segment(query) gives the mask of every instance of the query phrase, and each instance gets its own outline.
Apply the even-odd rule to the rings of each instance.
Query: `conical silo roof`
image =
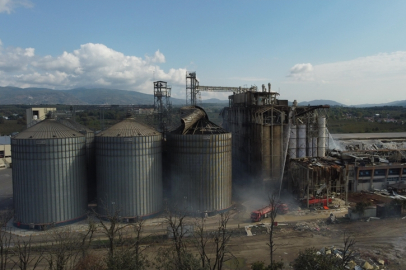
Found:
[[[81,131],[90,132],[94,132],[91,129],[83,125],[78,123],[71,119],[57,119],[58,122],[61,123],[66,126],[74,130]]]
[[[79,132],[72,129],[60,123],[53,119],[47,119],[40,122],[18,134],[12,138],[17,139],[46,139],[65,138],[80,137],[85,136]]]
[[[101,132],[96,136],[107,137],[126,137],[147,136],[151,136],[160,134],[158,131],[151,127],[141,123],[137,122],[136,122],[134,118],[128,118],[124,120]]]

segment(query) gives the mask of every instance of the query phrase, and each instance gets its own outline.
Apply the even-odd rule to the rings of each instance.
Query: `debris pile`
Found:
[[[329,230],[329,229],[324,221],[317,220],[316,222],[302,222],[296,223],[295,227],[293,228],[297,231],[318,231]]]
[[[347,256],[350,255],[347,261],[346,269],[365,270],[374,270],[385,269],[385,267],[389,265],[389,260],[383,258],[379,251],[374,250],[369,252],[360,253],[359,251],[355,252],[355,251],[349,253],[347,252]],[[333,246],[331,247],[325,247],[319,250],[318,255],[331,256],[333,255],[341,260],[345,256],[343,248],[342,250]],[[396,263],[396,260],[392,259],[393,262]]]

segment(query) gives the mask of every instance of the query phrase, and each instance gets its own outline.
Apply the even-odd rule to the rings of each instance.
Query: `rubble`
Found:
[[[317,220],[316,222],[300,222],[295,224],[294,229],[297,231],[314,231],[329,230],[329,229],[324,221]]]

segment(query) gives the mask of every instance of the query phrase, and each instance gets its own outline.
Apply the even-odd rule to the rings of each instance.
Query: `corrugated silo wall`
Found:
[[[273,127],[272,125],[273,131],[271,136],[272,138],[272,160],[271,158],[272,166],[272,171],[271,176],[273,183],[274,184],[279,182],[282,173],[283,157],[283,144],[282,146],[283,140],[283,127],[280,125],[274,125]]]
[[[87,167],[87,192],[88,200],[89,202],[95,200],[97,196],[96,168],[95,147],[95,136],[94,132],[87,132],[86,135],[86,145]]]
[[[120,215],[124,218],[148,217],[158,213],[162,208],[162,146],[162,135],[155,136],[119,137],[96,137],[96,155],[97,177],[98,210],[101,215],[113,215],[116,210],[120,210]]]
[[[76,137],[78,138],[34,139],[12,139],[13,171],[13,187],[15,214],[15,222],[27,225],[31,223],[38,224],[43,224],[67,222],[80,218],[86,214],[87,206],[86,177],[86,160],[85,137]]]
[[[232,204],[232,137],[229,132],[224,134],[202,135],[186,135],[168,134],[169,155],[171,156],[171,161],[172,201],[179,210],[190,211],[195,213],[204,212],[214,212],[228,209]]]

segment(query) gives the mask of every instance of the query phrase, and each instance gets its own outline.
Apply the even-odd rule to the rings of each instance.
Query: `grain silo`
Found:
[[[86,148],[84,135],[61,124],[52,119],[46,119],[13,137],[11,145],[13,158],[13,165],[12,169],[15,216],[14,221],[16,226],[42,229],[48,226],[70,223],[86,216],[87,204],[86,179]]]
[[[122,218],[130,221],[137,218],[145,218],[150,217],[159,212],[162,207],[162,134],[148,126],[137,122],[132,118],[127,118],[119,123],[103,131],[96,136],[96,158],[97,176],[98,212],[102,215],[113,215],[117,210]]]
[[[232,146],[231,133],[225,131],[220,127],[209,121],[204,110],[196,106],[191,106],[182,108],[181,126],[167,135],[167,141],[169,154],[170,158],[169,162],[171,167],[171,198],[172,202],[179,210],[189,212],[194,214],[205,213],[215,213],[227,210],[232,206]]]
[[[95,149],[95,135],[94,131],[90,129],[85,126],[80,124],[73,120],[68,118],[58,118],[57,121],[70,128],[79,132],[85,136],[86,140],[86,156],[87,178],[87,193],[88,201],[91,202],[95,200],[97,195],[96,178],[96,172]]]

